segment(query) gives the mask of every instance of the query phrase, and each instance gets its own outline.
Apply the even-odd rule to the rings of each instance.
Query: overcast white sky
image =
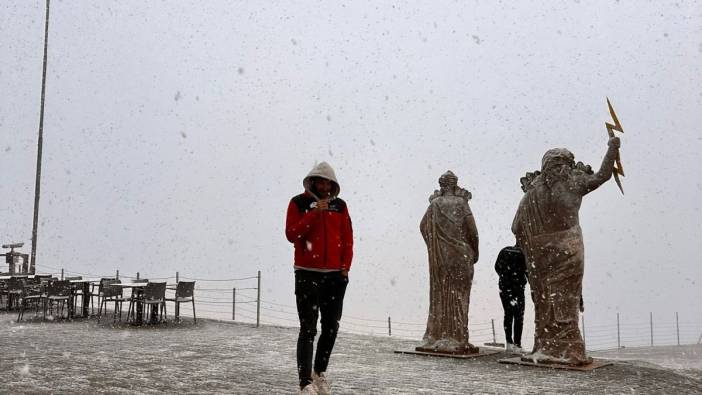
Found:
[[[501,317],[494,261],[500,248],[514,241],[509,228],[520,197],[519,177],[538,168],[547,148],[568,147],[582,161],[597,167],[606,148],[607,95],[612,101],[626,132],[622,137],[625,197],[612,181],[586,197],[580,214],[587,249],[584,294],[589,322],[612,322],[617,311],[645,322],[649,311],[672,320],[675,309],[685,318],[701,321],[698,299],[702,295],[700,151],[702,147],[702,7],[699,2],[638,1],[542,2],[397,2],[53,1],[51,10],[42,189],[37,260],[41,266],[88,273],[141,272],[143,276],[241,277],[263,271],[263,298],[293,305],[292,246],[284,239],[284,217],[289,198],[302,191],[301,180],[315,162],[325,160],[334,166],[354,222],[356,250],[345,307],[349,315],[419,322],[426,320],[429,287],[426,250],[417,227],[441,173],[451,168],[474,197],[471,204],[480,234],[480,260],[476,267],[470,311],[475,322]],[[0,3],[0,240],[30,243],[41,74],[44,1],[7,1]]]

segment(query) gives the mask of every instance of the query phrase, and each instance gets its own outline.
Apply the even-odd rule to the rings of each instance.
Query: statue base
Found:
[[[415,347],[415,351],[420,352],[430,353],[434,353],[464,355],[476,354],[480,351],[478,347],[472,345],[468,345],[464,347],[459,349],[452,348],[444,349],[440,347],[431,347],[419,346]]]
[[[576,365],[564,363],[536,361],[527,357],[513,357],[498,360],[499,363],[508,364],[514,364],[544,368],[583,371],[591,371],[606,366],[613,365],[613,362],[607,360],[597,359],[593,359],[591,363],[582,365]]]
[[[394,353],[399,354],[405,354],[426,356],[454,358],[461,359],[468,359],[482,357],[496,354],[500,351],[480,350],[476,347],[469,349],[476,351],[470,353],[466,350],[462,352],[458,351],[446,352],[434,350],[433,348],[416,347],[415,350],[395,350]]]

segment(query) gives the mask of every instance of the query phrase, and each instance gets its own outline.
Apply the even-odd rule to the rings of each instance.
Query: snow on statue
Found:
[[[439,178],[440,189],[429,198],[430,204],[420,224],[420,229],[428,250],[430,278],[430,306],[423,346],[416,347],[417,351],[469,354],[478,353],[478,348],[469,343],[468,322],[468,312],[471,288],[474,271],[473,267],[478,259],[478,234],[474,219],[468,202],[471,198],[471,193],[457,185],[458,179],[450,170]]]
[[[539,362],[584,365],[593,361],[586,354],[585,346],[578,327],[579,306],[581,297],[584,268],[584,246],[578,215],[583,196],[599,187],[611,177],[620,142],[619,138],[611,137],[608,143],[608,148],[598,172],[594,173],[589,166],[574,162],[574,155],[565,148],[550,149],[543,155],[541,172],[528,173],[521,180],[525,193],[521,200],[511,229],[518,239],[526,254],[528,277],[535,309],[535,336],[533,353],[522,359]]]

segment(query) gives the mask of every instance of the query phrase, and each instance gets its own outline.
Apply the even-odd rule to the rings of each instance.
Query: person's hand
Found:
[[[621,145],[621,142],[619,137],[611,137],[608,142],[608,145],[615,148],[619,149]]]
[[[328,205],[328,199],[322,199],[317,202],[317,205],[316,209],[321,210],[328,210],[329,206]]]
[[[344,277],[348,277],[348,270],[342,270],[341,273],[342,276]]]

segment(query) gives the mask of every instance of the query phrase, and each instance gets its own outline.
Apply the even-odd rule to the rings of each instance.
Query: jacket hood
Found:
[[[340,191],[340,186],[336,178],[333,168],[326,162],[317,163],[303,180],[303,185],[306,191],[313,195],[316,199],[320,198],[312,191],[312,178],[315,177],[323,178],[332,181],[333,185],[331,194],[331,198],[336,198]]]

